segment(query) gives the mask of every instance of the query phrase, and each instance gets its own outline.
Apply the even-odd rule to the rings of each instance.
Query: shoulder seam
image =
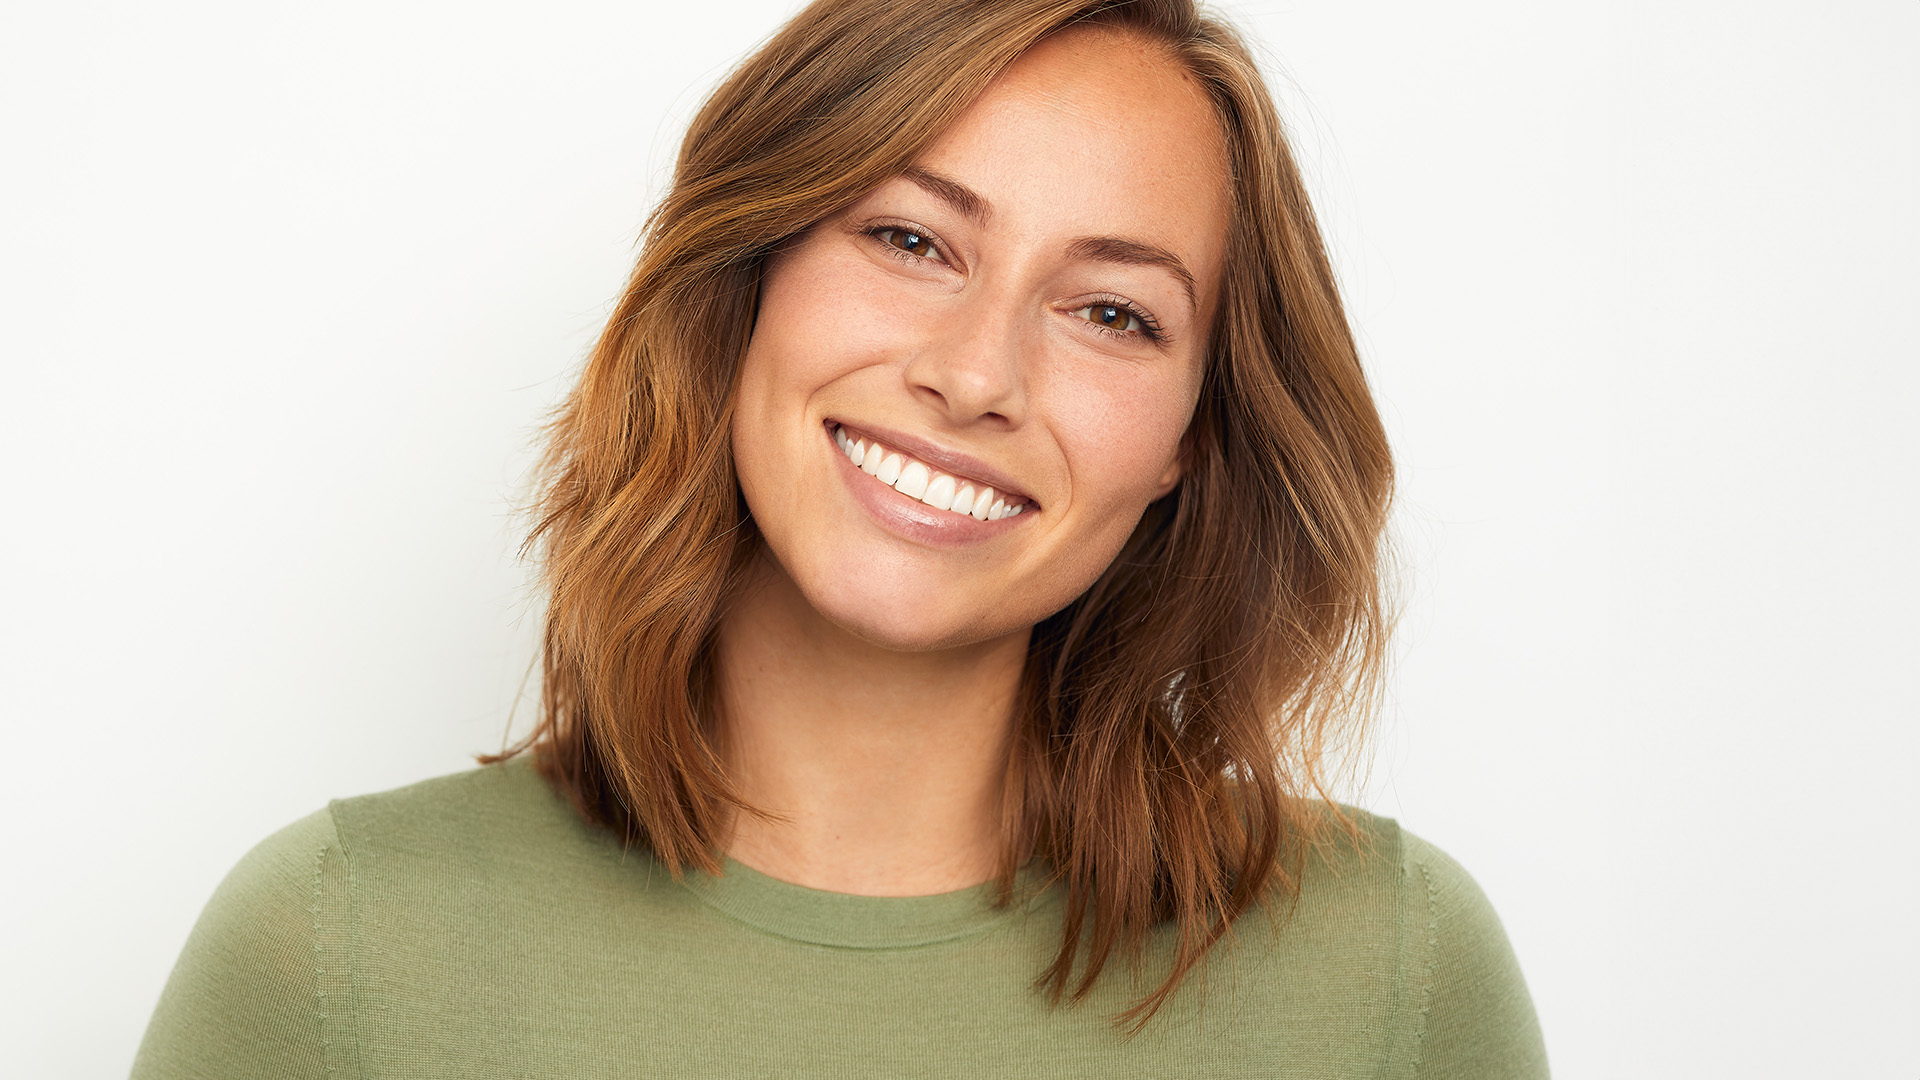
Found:
[[[1439,920],[1437,894],[1430,871],[1425,861],[1416,858],[1413,863],[1420,873],[1427,902],[1428,916],[1426,950],[1426,969],[1421,992],[1421,1000],[1413,1041],[1412,1067],[1416,1076],[1422,1063],[1425,1036],[1427,1032],[1433,1000],[1437,971]]]
[[[329,845],[323,842],[314,850],[310,880],[309,909],[313,946],[313,958],[315,981],[315,1014],[320,1033],[321,1062],[326,1073],[333,1074],[326,974],[326,959],[323,936],[321,911],[325,862]]]
[[[357,1077],[365,1074],[360,1066],[355,1017],[354,986],[354,948],[351,911],[352,870],[350,856],[339,815],[340,800],[331,800],[326,809],[332,832],[330,843],[323,844],[315,857],[312,902],[318,988],[316,1003],[321,1032],[321,1046],[324,1075],[331,1078],[348,1072]],[[330,854],[337,855],[340,875],[338,903],[345,909],[334,915],[340,925],[332,927],[326,926],[326,860]]]

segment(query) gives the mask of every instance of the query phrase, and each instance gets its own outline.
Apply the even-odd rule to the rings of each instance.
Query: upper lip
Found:
[[[959,478],[985,482],[991,485],[997,494],[1034,503],[1038,510],[1037,500],[1021,489],[1008,474],[973,456],[947,448],[921,438],[876,426],[834,418],[830,422],[844,427],[854,434],[867,436],[890,449],[899,451]]]

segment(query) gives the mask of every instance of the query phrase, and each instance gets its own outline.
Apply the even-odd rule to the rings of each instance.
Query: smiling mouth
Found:
[[[873,479],[900,494],[936,509],[985,521],[993,521],[1021,514],[1033,506],[1026,498],[999,493],[983,482],[937,470],[911,456],[836,424],[831,432],[835,443],[854,465]]]

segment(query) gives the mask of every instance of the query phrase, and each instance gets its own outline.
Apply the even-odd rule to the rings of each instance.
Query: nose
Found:
[[[1006,428],[1017,427],[1025,421],[1027,405],[1027,370],[1023,357],[1030,344],[1023,339],[1024,326],[1016,305],[991,296],[975,295],[956,309],[940,313],[937,326],[905,368],[904,376],[913,395],[943,413],[956,427],[982,422]]]

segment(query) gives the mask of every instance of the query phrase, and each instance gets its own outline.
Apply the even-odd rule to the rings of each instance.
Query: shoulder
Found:
[[[292,906],[304,911],[316,884],[323,878],[327,857],[338,850],[338,838],[331,815],[324,808],[277,830],[248,851],[225,877],[208,904],[207,914],[233,912],[245,915],[286,914]],[[259,925],[262,920],[249,917],[247,924]]]
[[[339,847],[331,816],[323,809],[278,831],[252,849],[226,876],[204,908],[169,978],[140,1047],[133,1070],[135,1078],[185,1077],[213,1074],[306,1076],[324,1074],[328,1064],[323,1055],[324,957],[316,927],[325,920],[326,899],[340,883]]]
[[[346,855],[357,863],[364,857],[457,857],[524,845],[593,843],[596,834],[536,772],[525,757],[426,780],[393,790],[334,801],[327,807]]]
[[[1521,970],[1493,905],[1470,873],[1444,851],[1385,817],[1343,807],[1356,827],[1349,833],[1330,823],[1329,836],[1308,858],[1285,933],[1316,939],[1329,956],[1347,956],[1390,974],[1375,990],[1390,1003],[1386,1027],[1394,1033],[1391,1057],[1408,1062],[1415,1077],[1545,1077],[1546,1062],[1537,1021]]]
[[[1470,951],[1473,945],[1505,947],[1504,931],[1489,899],[1469,872],[1442,849],[1401,826],[1396,820],[1353,808],[1342,808],[1355,824],[1353,835],[1334,833],[1313,855],[1303,887],[1331,888],[1347,904],[1359,899],[1359,893],[1370,893],[1374,903],[1383,902],[1389,896],[1409,925],[1438,934],[1446,943]]]
[[[512,897],[536,890],[555,902],[599,907],[622,891],[653,884],[655,862],[643,847],[628,847],[607,829],[591,825],[521,757],[390,791],[332,802],[329,807],[354,891],[355,939],[445,927],[493,920]]]
[[[166,985],[136,1059],[134,1077],[146,1079],[213,1075],[326,1076],[358,1073],[357,1038],[367,973],[379,958],[391,959],[485,921],[500,899],[559,876],[567,866],[632,866],[634,862],[612,836],[587,825],[525,762],[515,759],[377,794],[339,800],[265,838],[234,866],[204,908]]]
[[[364,862],[438,861],[543,845],[600,846],[600,832],[586,825],[522,758],[439,777],[384,792],[341,799],[273,833],[248,852],[227,875],[207,908],[208,915],[308,906],[314,889],[326,887],[330,862],[358,872]]]
[[[211,955],[201,954],[199,958],[210,960],[246,957],[293,972],[309,967],[302,951],[311,926],[313,897],[326,890],[331,859],[338,857],[338,838],[330,814],[322,809],[276,831],[244,855],[217,887],[196,924],[188,946],[190,957],[196,944],[218,946]]]

